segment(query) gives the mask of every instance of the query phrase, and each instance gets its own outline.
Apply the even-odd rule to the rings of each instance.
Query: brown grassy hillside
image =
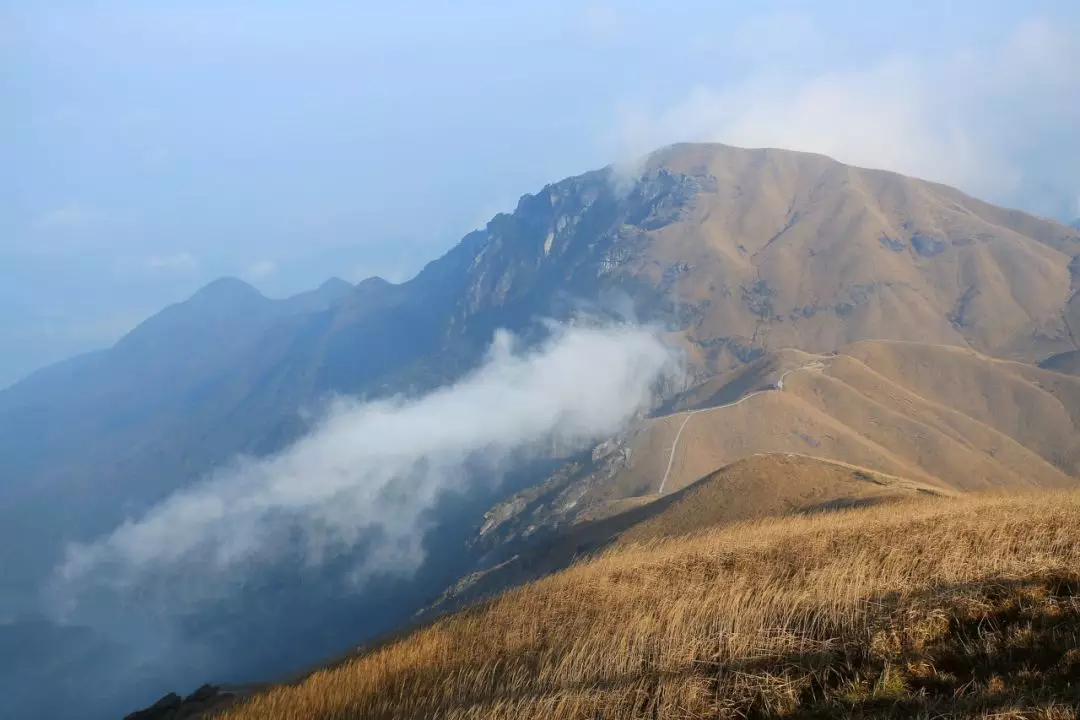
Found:
[[[824,356],[789,350],[771,353],[748,365],[701,384],[686,394],[671,414],[645,421],[637,430],[610,443],[597,461],[556,475],[545,484],[525,491],[494,509],[481,536],[492,538],[522,536],[533,526],[563,525],[613,514],[630,504],[655,498],[663,481],[665,494],[684,488],[719,469],[754,454],[795,453],[847,463],[944,489],[961,490],[1076,487],[1080,473],[1080,378],[1008,361],[997,360],[964,348],[893,341],[864,341]],[[774,384],[788,370],[782,391],[752,392]],[[728,502],[742,503],[747,496],[743,489],[731,493]]]
[[[1007,717],[1076,718],[1080,694],[1080,494],[990,498],[932,499],[738,525],[701,534],[622,545],[566,571],[512,591],[484,605],[439,620],[428,627],[291,686],[272,690],[224,713],[230,719],[462,718],[485,719],[792,717]]]
[[[618,543],[623,545],[696,532],[761,518],[874,505],[879,503],[913,499],[921,495],[940,495],[949,493],[940,488],[846,464],[800,455],[754,455],[712,473],[683,490],[666,497],[667,503],[654,502],[656,509],[646,514],[618,537]]]
[[[1034,360],[1077,347],[1066,321],[1068,303],[1078,289],[1069,264],[1080,251],[1080,231],[1053,222],[989,205],[947,187],[890,173],[846,166],[823,156],[779,150],[748,150],[716,145],[682,144],[656,152],[647,158],[644,172],[668,171],[711,180],[676,221],[650,232],[651,243],[632,265],[639,277],[673,278],[672,293],[690,322],[686,335],[692,346],[717,359],[721,368],[736,347],[774,349],[793,347],[824,353],[861,339],[897,339],[969,347],[998,356]]]
[[[591,554],[614,543],[639,542],[768,517],[868,505],[907,499],[929,494],[951,494],[940,488],[851,465],[803,455],[785,454],[753,455],[716,471],[685,488],[660,497],[649,495],[612,502],[600,507],[598,513],[585,513],[576,524],[562,527],[558,533],[529,544],[512,554],[504,550],[497,558],[452,586],[428,611],[443,611],[565,568],[584,555]]]
[[[538,313],[559,313],[563,294],[583,300],[617,296],[633,305],[636,317],[664,324],[687,350],[691,365],[701,379],[755,359],[762,352],[794,347],[813,353],[830,352],[862,339],[893,339],[969,347],[988,354],[1033,362],[1078,347],[1075,330],[1080,332],[1080,230],[1049,220],[983,203],[951,188],[886,172],[850,167],[820,155],[773,149],[743,149],[715,144],[679,144],[651,153],[629,177],[609,168],[560,181],[522,198],[513,214],[500,214],[462,246],[458,278],[463,296],[453,303],[452,328],[460,329],[482,321],[512,325]]]

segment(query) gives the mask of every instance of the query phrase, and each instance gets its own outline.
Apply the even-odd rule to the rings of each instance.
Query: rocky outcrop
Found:
[[[212,710],[219,710],[236,698],[232,693],[224,692],[217,686],[207,684],[200,687],[189,695],[183,698],[175,693],[169,693],[147,708],[128,714],[123,720],[185,720],[199,717]]]

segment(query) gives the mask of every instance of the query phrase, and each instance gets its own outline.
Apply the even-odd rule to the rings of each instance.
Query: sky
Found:
[[[46,363],[111,343],[147,316],[221,275],[241,276],[272,297],[312,288],[328,277],[406,279],[499,211],[511,211],[518,197],[564,177],[639,155],[671,142],[694,140],[825,152],[845,162],[889,169],[955,185],[986,199],[1064,220],[1080,216],[1080,5],[1066,0],[1005,3],[982,0],[878,3],[834,0],[762,2],[464,1],[404,0],[400,2],[135,0],[0,0],[0,276],[0,387]]]

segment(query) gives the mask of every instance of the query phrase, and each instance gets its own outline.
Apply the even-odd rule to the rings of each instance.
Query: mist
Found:
[[[408,575],[422,564],[426,515],[446,491],[467,492],[475,483],[494,483],[511,466],[554,446],[568,453],[612,434],[652,404],[657,379],[678,371],[672,354],[650,329],[630,326],[586,327],[551,326],[548,339],[534,348],[522,348],[512,335],[499,331],[482,366],[456,384],[420,397],[365,402],[348,398],[335,399],[307,436],[267,459],[240,458],[196,486],[177,493],[93,542],[70,546],[54,577],[48,600],[57,619],[97,625],[99,608],[128,604],[133,597],[154,606],[157,614],[190,613],[200,602],[221,599],[262,569],[286,562],[317,568],[349,557],[348,566],[335,568],[350,591],[359,592],[374,574]]]

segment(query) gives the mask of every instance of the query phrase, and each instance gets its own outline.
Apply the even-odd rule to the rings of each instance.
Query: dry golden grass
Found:
[[[801,454],[852,465],[948,491],[975,491],[1072,488],[1080,474],[1080,378],[947,346],[891,341],[864,341],[833,354],[816,356],[793,350],[770,353],[743,369],[706,381],[681,398],[677,412],[645,421],[625,442],[630,461],[585,468],[518,495],[516,512],[504,517],[492,536],[506,537],[532,526],[544,527],[612,516],[654,496],[667,472],[665,494],[673,493],[756,454]],[[777,497],[797,488],[821,490],[832,484],[815,478],[795,478],[789,473],[773,477],[766,492],[759,481],[733,489],[717,505],[774,515]],[[788,369],[782,392],[761,392],[734,406],[727,404],[775,381]],[[679,439],[667,474],[669,458],[676,435]],[[536,490],[547,494],[537,503]]]
[[[425,628],[291,686],[274,688],[224,712],[225,719],[453,718],[476,719],[799,717],[1017,717],[1076,718],[1080,693],[1080,493],[1012,497],[928,499],[839,512],[752,522],[684,537],[620,547],[472,609],[439,620]]]
[[[1080,232],[1058,224],[982,203],[953,189],[889,173],[844,166],[823,156],[779,150],[746,150],[717,145],[681,144],[660,150],[647,159],[646,168],[715,178],[672,223],[651,231],[648,249],[633,261],[635,274],[661,282],[666,268],[679,261],[689,268],[677,278],[679,302],[702,311],[686,335],[704,357],[716,359],[718,368],[731,367],[728,340],[768,350],[793,346],[809,352],[827,352],[861,339],[911,340],[973,348],[993,355],[1033,361],[1075,347],[1064,323],[1072,290],[1069,262],[1080,251]]]

